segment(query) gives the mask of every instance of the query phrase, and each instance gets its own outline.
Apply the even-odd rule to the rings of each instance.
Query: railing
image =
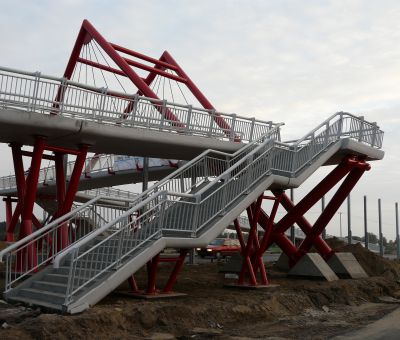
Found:
[[[88,235],[107,222],[115,220],[118,216],[124,212],[129,206],[125,201],[120,200],[120,206],[112,205],[109,206],[99,201],[109,198],[105,196],[98,196],[63,216],[50,223],[0,252],[0,260],[6,264],[5,291],[11,290],[13,286],[52,261],[63,249],[67,249],[83,238]]]
[[[87,158],[85,161],[84,171],[85,175],[89,176],[97,172],[106,171],[112,171],[114,162],[114,155],[103,154],[92,157]],[[40,169],[38,180],[38,183],[42,184],[46,184],[56,180],[56,170],[54,164]],[[0,178],[0,190],[11,189],[16,188],[16,179],[14,175],[8,175]],[[66,166],[66,177],[69,178],[73,172],[75,161],[69,161]]]
[[[39,72],[31,73],[4,67],[0,67],[0,106],[7,108],[15,108],[45,114],[55,114],[66,117],[117,126],[131,127],[175,133],[215,138],[234,141],[240,139],[243,143],[258,139],[277,124],[239,116],[234,114],[227,114],[194,107],[190,105],[183,105],[136,95],[130,95],[110,91],[106,88],[97,88],[73,82],[63,78],[57,78],[43,75]],[[230,128],[224,130],[216,122],[224,120]]]
[[[349,114],[340,113],[331,117],[323,123],[324,128],[315,130],[292,145],[278,142],[270,135],[265,136],[254,142],[247,145],[233,155],[210,150],[199,156],[139,196],[140,203],[121,216],[75,246],[73,251],[63,253],[55,260],[56,264],[68,255],[70,259],[70,268],[72,275],[69,282],[66,304],[85,286],[112,268],[118,266],[128,257],[140,250],[140,246],[151,239],[161,237],[164,231],[186,232],[189,237],[195,237],[218,215],[225,212],[245,193],[249,191],[262,179],[276,170],[289,176],[295,176],[299,171],[333,143],[344,137],[348,137],[376,147],[380,147],[383,133],[377,129],[373,129],[375,136],[359,139],[360,134],[368,136],[371,126],[367,123],[360,124],[360,119]],[[90,239],[116,225],[117,232],[111,235],[105,240],[89,249],[81,247]],[[303,164],[299,163],[304,158],[295,156],[302,153],[307,150],[307,157]],[[94,268],[87,265],[91,261],[102,263]],[[104,252],[100,250],[108,249],[108,260],[104,262]],[[86,278],[81,280],[76,280],[74,275]],[[297,158],[297,163],[293,166],[293,160]],[[136,216],[130,220],[132,214]]]
[[[136,198],[139,194],[130,191],[119,189],[111,187],[105,187],[103,188],[91,189],[79,192],[91,197],[104,196],[108,198],[120,198],[128,200],[132,200]]]
[[[56,267],[69,259],[70,273],[66,299],[66,305],[86,286],[109,271],[121,265],[130,257],[137,253],[147,244],[162,236],[164,232],[178,231],[181,237],[196,237],[206,229],[217,216],[224,214],[241,199],[242,195],[248,193],[270,174],[277,173],[289,177],[294,177],[323,152],[342,138],[348,138],[356,140],[376,148],[381,148],[383,133],[376,125],[370,124],[359,118],[346,113],[338,113],[327,120],[316,129],[294,143],[284,143],[277,141],[279,126],[257,140],[248,144],[233,154],[210,150],[206,151],[171,174],[135,198],[130,208],[115,219],[104,225],[56,256],[53,263]],[[97,236],[107,234],[107,237],[91,246]],[[92,262],[97,265],[87,267]]]
[[[108,154],[103,154],[87,158],[84,165],[83,170],[84,175],[88,177],[100,172],[108,172],[109,174],[113,174],[117,171],[121,170],[116,163],[116,155]],[[51,165],[40,169],[38,183],[46,185],[51,182],[55,183],[56,177],[56,170],[54,165]],[[16,189],[16,180],[15,175],[10,175],[1,177],[0,178],[0,191],[3,190]],[[67,179],[71,176],[76,161],[69,161],[66,166],[66,175]],[[117,193],[115,190],[114,192],[116,195]]]

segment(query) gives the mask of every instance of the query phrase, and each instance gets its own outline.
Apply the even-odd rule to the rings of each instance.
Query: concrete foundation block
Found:
[[[284,253],[282,253],[278,259],[278,260],[275,265],[276,268],[283,271],[288,272],[290,268],[289,269],[288,259],[287,255]]]
[[[367,278],[368,276],[357,260],[352,253],[335,253],[327,262],[331,269],[336,273],[338,277],[343,278],[349,278],[354,279]]]
[[[293,277],[297,277],[319,279],[323,279],[329,281],[333,281],[338,280],[338,277],[329,266],[321,256],[317,253],[307,253],[289,270],[288,275]]]

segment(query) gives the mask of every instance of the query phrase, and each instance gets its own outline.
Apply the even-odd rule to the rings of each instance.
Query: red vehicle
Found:
[[[227,256],[230,256],[237,252],[241,250],[239,241],[235,239],[231,239],[217,238],[210,243],[206,248],[196,248],[197,254],[202,258],[208,257],[217,258],[223,258]]]

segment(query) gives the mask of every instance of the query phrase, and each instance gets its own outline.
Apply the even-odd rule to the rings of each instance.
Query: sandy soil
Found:
[[[38,308],[27,308],[21,305],[10,305],[0,302],[0,339],[126,339],[237,339],[251,338],[274,339],[327,339],[353,331],[383,317],[397,308],[400,301],[400,266],[397,262],[382,259],[354,246],[343,250],[352,250],[360,260],[364,268],[373,277],[359,280],[341,280],[333,282],[288,279],[285,274],[276,270],[271,266],[266,267],[272,282],[279,286],[261,290],[243,290],[223,287],[223,276],[217,272],[222,263],[214,263],[185,266],[175,287],[176,291],[188,294],[183,297],[158,300],[139,300],[122,294],[128,286],[124,285],[97,305],[82,314],[72,316],[45,313]],[[160,282],[165,281],[171,265],[165,262],[160,270]],[[137,281],[144,283],[145,272],[140,272]],[[338,249],[344,245],[337,245]]]

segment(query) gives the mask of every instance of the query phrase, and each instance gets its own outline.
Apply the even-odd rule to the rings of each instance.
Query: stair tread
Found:
[[[48,285],[62,287],[66,287],[67,285],[63,283],[59,283],[43,280],[39,280],[37,281],[32,282],[35,283],[47,284]]]
[[[44,307],[51,309],[60,310],[62,309],[62,306],[57,304],[53,304],[49,302],[32,298],[25,297],[21,296],[13,296],[15,297],[10,297],[9,300],[14,301],[16,301],[24,303],[31,305],[36,305]]]
[[[21,288],[21,291],[36,293],[39,293],[49,295],[56,297],[61,297],[61,298],[65,297],[65,294],[52,292],[45,290],[34,288],[28,287],[30,288]]]

